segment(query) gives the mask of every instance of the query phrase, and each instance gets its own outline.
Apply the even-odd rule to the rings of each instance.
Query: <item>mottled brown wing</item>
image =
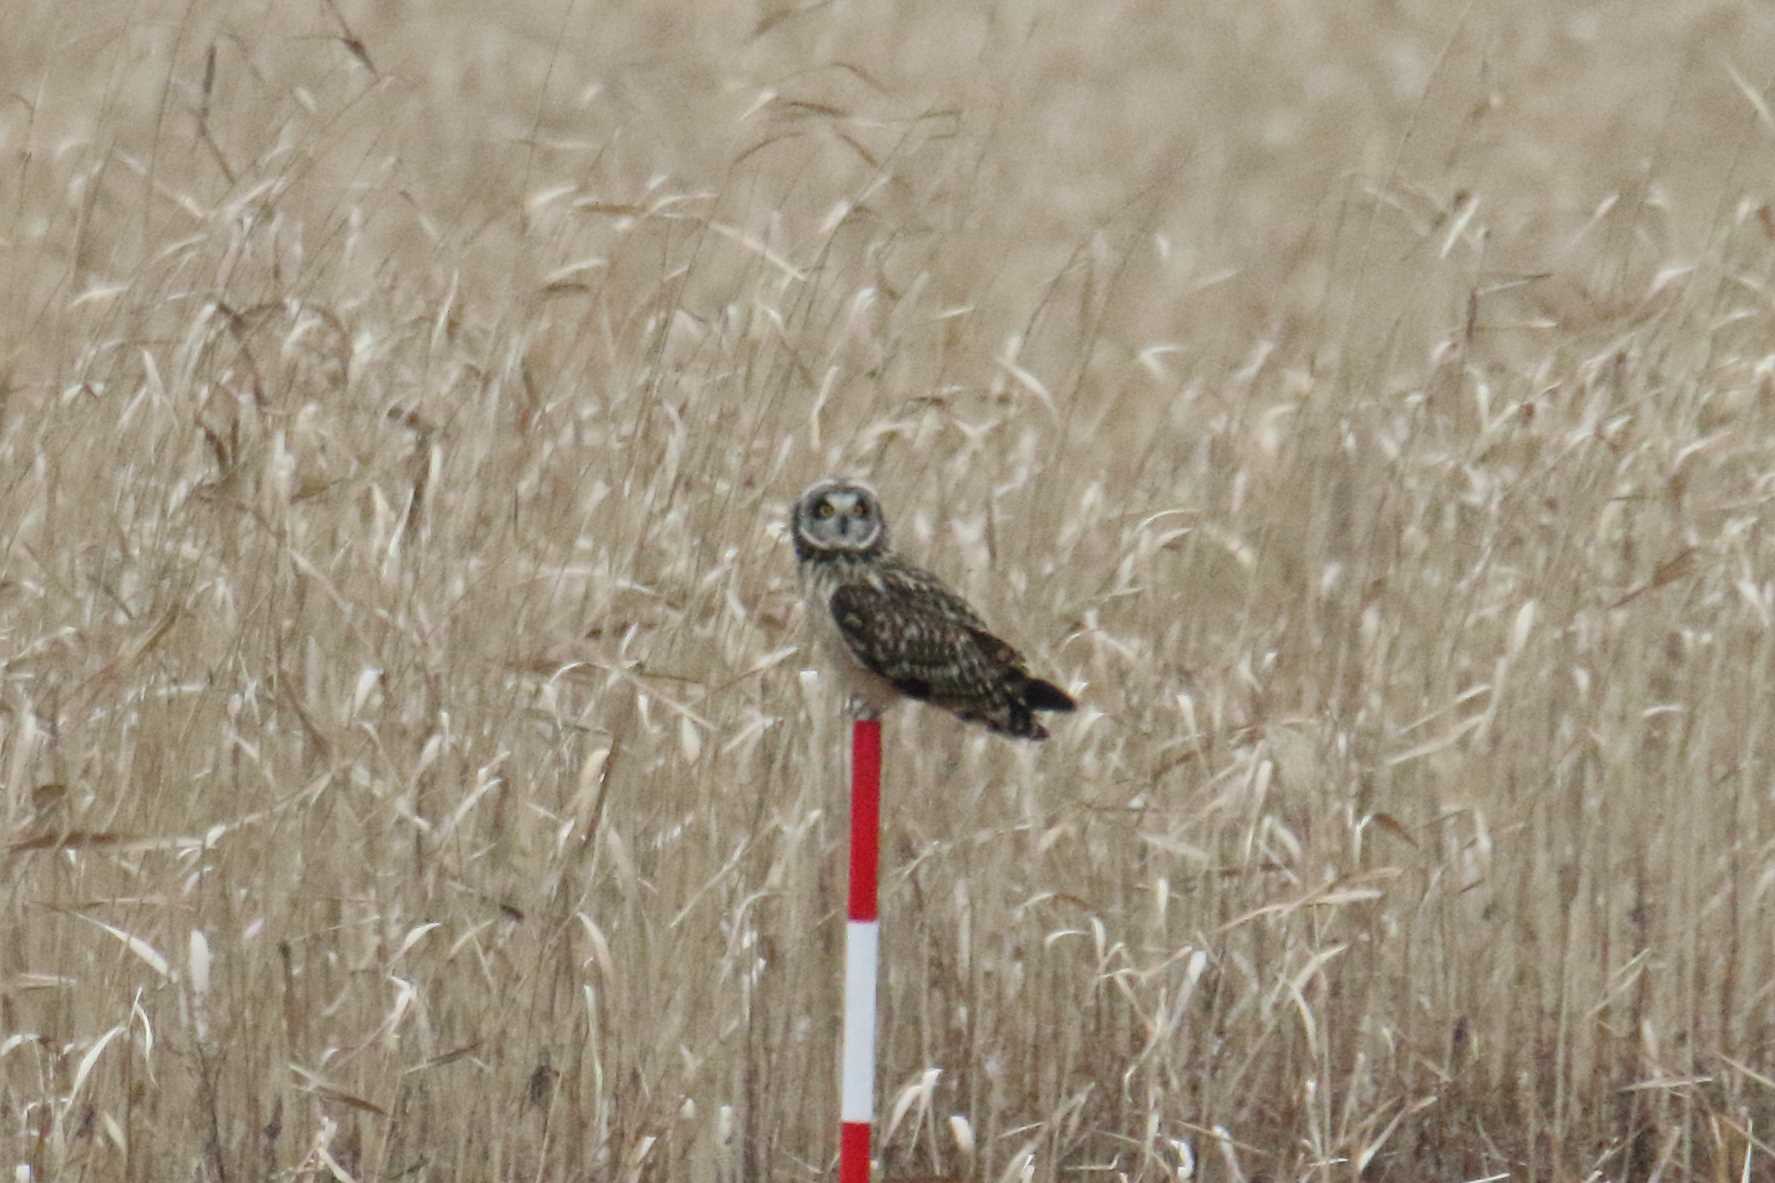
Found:
[[[849,651],[868,669],[887,680],[910,698],[947,705],[971,702],[991,696],[1007,675],[1023,676],[1022,659],[1011,646],[991,635],[963,600],[934,583],[884,580],[879,586],[863,582],[848,584],[834,591],[829,604],[835,621]]]

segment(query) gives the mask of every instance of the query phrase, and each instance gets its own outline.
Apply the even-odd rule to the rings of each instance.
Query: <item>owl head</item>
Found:
[[[791,520],[791,534],[798,559],[807,559],[841,554],[864,557],[880,553],[888,547],[888,531],[875,490],[866,483],[848,478],[826,478],[808,487],[796,501]]]

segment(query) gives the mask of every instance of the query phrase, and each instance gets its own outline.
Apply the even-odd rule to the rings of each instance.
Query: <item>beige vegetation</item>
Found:
[[[880,1160],[885,1178],[1175,1179],[1169,1140],[1189,1139],[1202,1180],[1775,1178],[1775,605],[1774,12],[1757,4],[1239,3],[881,0],[821,4],[18,1],[0,41],[0,1161],[14,1179],[823,1180],[834,1167],[844,810],[843,726],[803,667],[784,509],[807,479],[841,469],[878,483],[905,550],[946,577],[1083,704],[1039,747],[992,740],[927,709],[887,719]]]

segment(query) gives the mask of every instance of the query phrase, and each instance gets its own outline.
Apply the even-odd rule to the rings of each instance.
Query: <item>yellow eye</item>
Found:
[[[815,510],[815,516],[822,519],[831,518],[836,512],[835,507],[828,501],[822,501],[817,506]]]
[[[858,502],[853,508],[850,515],[857,518],[863,518],[868,516],[868,508],[866,504],[862,502]]]

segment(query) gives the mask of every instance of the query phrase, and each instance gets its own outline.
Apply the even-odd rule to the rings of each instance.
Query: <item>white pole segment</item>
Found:
[[[841,1121],[867,1123],[872,1121],[875,1066],[875,1009],[878,969],[879,926],[877,920],[847,922],[845,948],[843,1055],[841,1098]]]

